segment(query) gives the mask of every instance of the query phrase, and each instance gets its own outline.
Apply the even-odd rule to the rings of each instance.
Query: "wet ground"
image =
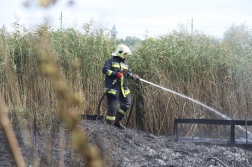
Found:
[[[246,167],[252,167],[252,151],[248,149],[210,144],[206,144],[182,142],[173,141],[173,136],[159,136],[130,128],[123,130],[103,124],[99,121],[82,120],[81,123],[82,127],[86,129],[91,142],[97,143],[103,155],[105,162],[105,166],[126,167],[157,167],[161,166],[172,167],[196,167],[200,166],[211,167],[215,166]],[[27,165],[34,165],[30,162],[37,162],[38,166],[59,166],[59,164],[66,166],[85,166],[85,160],[80,156],[69,149],[69,135],[67,132],[63,133],[63,131],[51,133],[52,132],[36,133],[36,150],[31,144],[30,146],[27,137],[24,141],[26,131],[22,133],[20,131],[16,130],[20,145]],[[15,166],[13,161],[10,155],[4,138],[1,131],[0,138],[0,166]]]

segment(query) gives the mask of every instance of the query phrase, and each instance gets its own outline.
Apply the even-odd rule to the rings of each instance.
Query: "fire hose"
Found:
[[[139,78],[137,79],[141,81],[149,84],[162,89],[169,92],[184,98],[200,105],[210,110],[211,111],[212,111],[216,114],[227,120],[231,120],[232,119],[227,116],[208,106],[198,101],[187,96],[171,90],[155,84],[146,80],[142,79],[143,78]],[[114,84],[114,81],[111,86],[103,95],[100,101],[98,108],[98,113],[99,117],[103,123],[104,123],[100,115],[100,105],[102,100],[105,95],[111,88]],[[127,125],[132,111],[133,106],[132,104],[131,108],[127,123]],[[239,126],[237,127],[243,131],[245,131],[245,129],[243,127]],[[251,132],[247,132],[247,130],[246,133],[248,133],[249,136],[252,136]]]
[[[103,99],[106,94],[112,87],[116,82],[117,84],[118,79],[118,78],[114,80],[111,85],[106,91],[106,93],[105,91],[101,99],[100,100],[98,107],[98,114],[99,118],[104,125],[104,122],[102,118],[101,119],[100,110],[100,106]]]

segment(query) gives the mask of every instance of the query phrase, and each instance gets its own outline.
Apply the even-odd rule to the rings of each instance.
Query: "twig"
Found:
[[[228,166],[218,159],[214,157],[209,157],[205,159],[209,160],[212,159],[213,159],[221,163],[224,167],[228,167]]]
[[[96,132],[97,131],[109,128],[111,128],[111,126],[108,126],[108,127],[97,129],[92,130],[87,132],[88,133]]]
[[[186,151],[178,150],[173,150],[176,152],[179,152],[190,155],[192,154]]]
[[[193,154],[189,152],[181,150],[173,150],[176,152],[180,152],[186,154],[187,154],[194,157],[199,158],[199,161],[200,159],[203,163],[204,159],[204,158],[197,156],[196,156]]]

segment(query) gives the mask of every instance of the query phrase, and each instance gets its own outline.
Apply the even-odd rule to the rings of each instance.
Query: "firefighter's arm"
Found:
[[[110,70],[112,67],[112,63],[110,59],[106,61],[103,67],[102,72],[104,74],[107,76],[113,77],[117,77],[117,72]]]
[[[131,68],[129,68],[126,73],[125,76],[125,78],[132,78],[134,80],[139,78],[138,75],[134,74],[131,73],[133,72],[129,69]]]

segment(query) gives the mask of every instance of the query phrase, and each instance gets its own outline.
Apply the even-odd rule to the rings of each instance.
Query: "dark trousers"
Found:
[[[120,93],[118,97],[117,97],[113,95],[107,94],[107,105],[108,103],[107,110],[107,116],[111,116],[112,117],[116,116],[116,119],[121,120],[122,120],[124,116],[127,111],[129,108],[131,104],[130,98],[127,94],[125,98],[121,92]],[[125,112],[123,115],[121,110],[121,112],[119,112],[119,106],[120,104],[120,109],[124,111]]]

